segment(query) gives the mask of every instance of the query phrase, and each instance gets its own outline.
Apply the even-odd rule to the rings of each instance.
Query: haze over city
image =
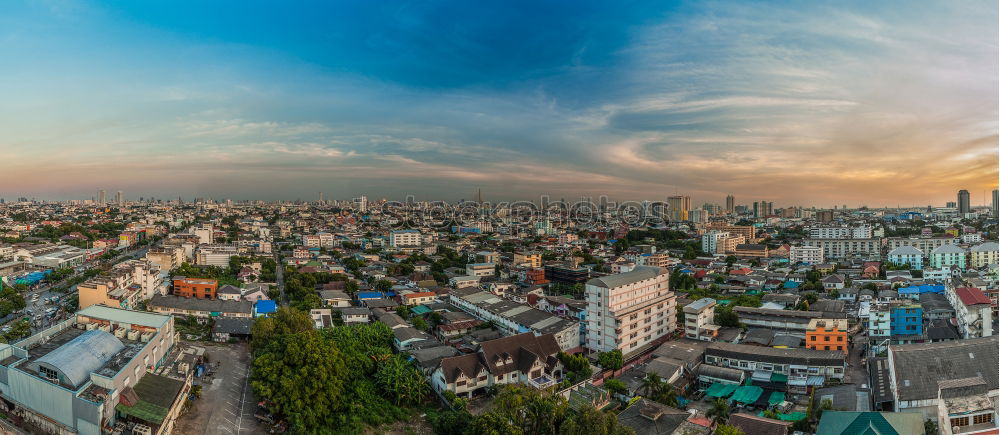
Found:
[[[491,201],[607,195],[619,199],[658,199],[675,194],[691,195],[696,203],[721,201],[733,193],[741,204],[764,198],[782,205],[850,206],[943,205],[960,189],[970,190],[973,204],[986,204],[998,178],[997,3],[849,2],[799,4],[794,10],[778,3],[664,2],[537,4],[318,2],[291,8],[278,3],[248,9],[243,2],[144,4],[45,1],[5,3],[0,18],[0,56],[9,60],[0,71],[0,152],[7,167],[0,174],[0,198],[91,199],[99,189],[126,191],[127,197],[313,200],[321,190],[329,199],[356,196],[455,200],[472,197],[479,187]]]

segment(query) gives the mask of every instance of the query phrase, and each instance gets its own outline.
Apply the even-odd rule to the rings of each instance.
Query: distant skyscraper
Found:
[[[121,191],[117,191],[116,196],[116,204],[120,204],[119,205],[123,204],[123,192]]]
[[[728,195],[726,198],[726,212],[729,213],[733,213],[735,209],[735,199],[733,195]]]
[[[318,203],[323,204],[324,200],[323,196],[323,192],[319,192],[319,194]]]
[[[100,190],[98,196],[98,204],[103,206],[106,202],[106,194],[105,190]]]
[[[688,220],[688,213],[691,209],[691,198],[688,196],[671,196],[667,198],[668,210],[668,215],[671,221],[684,221]]]
[[[992,204],[993,216],[996,217],[1000,216],[1000,198],[998,198],[998,190],[994,189],[992,192]]]
[[[958,192],[958,211],[960,214],[971,213],[970,196],[968,191],[963,189]]]
[[[946,207],[951,208],[957,208],[957,203],[955,202],[947,202],[946,205]]]

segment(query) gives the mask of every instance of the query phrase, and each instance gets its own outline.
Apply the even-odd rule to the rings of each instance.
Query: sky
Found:
[[[0,7],[0,198],[83,199],[122,190],[126,198],[300,199],[370,197],[458,200],[474,198],[479,188],[488,201],[609,195],[612,199],[661,199],[674,194],[690,195],[696,205],[735,195],[737,205],[765,199],[777,205],[853,206],[943,205],[964,188],[979,205],[998,181],[998,6],[996,1],[667,2],[421,1],[237,1],[111,2],[10,0]]]

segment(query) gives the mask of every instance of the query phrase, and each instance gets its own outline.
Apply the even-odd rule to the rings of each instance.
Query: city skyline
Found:
[[[0,197],[34,197],[57,200],[91,198],[97,190],[133,192],[164,198],[312,199],[321,190],[330,198],[366,194],[371,197],[474,198],[473,185],[494,199],[597,196],[594,191],[625,199],[649,199],[688,194],[696,203],[720,203],[731,193],[740,205],[763,199],[782,204],[896,206],[953,202],[957,189],[969,190],[972,204],[987,204],[997,179],[997,4],[890,3],[783,6],[767,2],[752,7],[708,2],[610,4],[584,3],[570,10],[552,4],[493,7],[458,3],[347,5],[318,3],[298,8],[241,8],[237,3],[103,6],[97,3],[35,2],[10,4],[0,20],[0,54],[19,61],[0,73],[4,102],[0,107],[0,142],[8,168],[0,174]]]

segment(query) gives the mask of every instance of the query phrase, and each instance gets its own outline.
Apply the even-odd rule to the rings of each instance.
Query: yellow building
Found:
[[[515,252],[514,254],[513,261],[514,265],[518,265],[525,264],[532,268],[540,268],[542,265],[542,257],[541,253],[535,252]]]

